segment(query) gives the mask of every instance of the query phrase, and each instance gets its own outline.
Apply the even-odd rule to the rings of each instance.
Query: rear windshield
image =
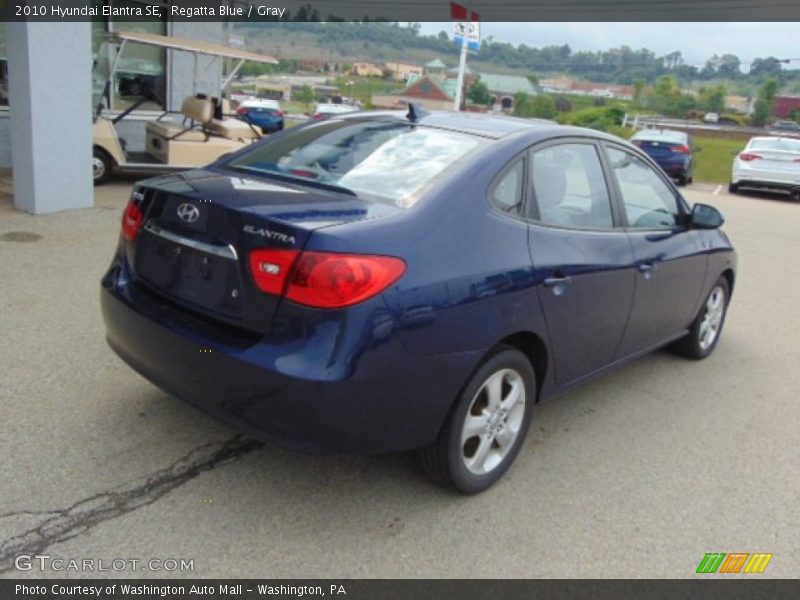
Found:
[[[755,139],[750,142],[749,149],[760,150],[776,150],[783,151],[800,152],[800,140],[794,140],[774,138],[775,139]]]
[[[260,144],[250,151],[239,155],[226,163],[225,167],[256,174],[273,174],[335,187],[364,198],[386,202],[402,207],[410,207],[418,200],[420,191],[434,178],[467,154],[487,142],[481,138],[461,133],[421,127],[410,123],[353,119],[345,120],[334,119],[305,127]]]
[[[683,145],[687,144],[687,139],[679,136],[648,136],[634,137],[631,141],[639,142],[645,144],[674,145]]]

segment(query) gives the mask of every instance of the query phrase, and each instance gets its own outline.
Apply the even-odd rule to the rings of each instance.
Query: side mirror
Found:
[[[698,229],[716,229],[720,227],[724,224],[724,218],[721,212],[714,207],[706,204],[698,203],[693,205],[690,221],[691,226]]]
[[[734,150],[730,152],[732,156],[736,156],[742,152],[742,150]]]

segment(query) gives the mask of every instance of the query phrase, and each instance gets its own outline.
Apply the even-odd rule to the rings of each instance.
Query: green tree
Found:
[[[531,102],[534,118],[553,119],[556,115],[556,107],[554,99],[548,95],[541,94],[534,97]]]
[[[565,96],[561,95],[556,98],[555,103],[556,110],[559,112],[571,112],[573,107],[571,101]]]
[[[469,88],[467,95],[469,100],[475,104],[484,105],[491,105],[493,98],[486,84],[479,80]]]
[[[634,83],[633,105],[636,107],[641,107],[642,105],[646,83],[643,78],[638,78]]]
[[[682,92],[677,78],[671,75],[660,77],[647,97],[647,105],[665,116],[683,117],[687,111],[693,109],[695,104],[694,98]]]
[[[552,119],[556,114],[556,104],[552,97],[545,95],[537,95],[532,97],[522,91],[515,95],[515,106],[513,114],[520,117]]]
[[[762,86],[759,91],[755,104],[752,119],[753,124],[757,126],[763,126],[769,121],[773,114],[775,102],[775,96],[777,95],[779,84],[777,77],[770,77]]]
[[[714,112],[719,113],[723,111],[725,107],[725,98],[727,94],[726,89],[724,85],[718,85],[714,86],[705,86],[700,88],[698,102],[699,108],[708,112]]]
[[[758,58],[754,59],[750,66],[749,74],[752,76],[773,76],[777,77],[781,75],[782,69],[780,60],[771,56],[766,58]]]
[[[305,107],[307,112],[310,108],[310,105],[316,100],[316,96],[312,88],[308,85],[304,85],[298,90],[294,96],[296,100],[302,103]]]
[[[737,56],[730,54],[723,54],[718,61],[717,72],[719,76],[731,79],[738,79],[742,74],[740,68],[741,63],[739,58]]]
[[[531,100],[530,96],[524,92],[518,92],[514,95],[513,112],[514,116],[524,117],[533,116],[529,114],[532,110],[530,106]]]

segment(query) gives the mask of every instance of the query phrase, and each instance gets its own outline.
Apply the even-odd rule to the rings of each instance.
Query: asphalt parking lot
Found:
[[[727,215],[726,229],[739,250],[739,276],[722,341],[708,361],[690,362],[664,352],[656,353],[537,408],[529,437],[514,468],[497,486],[474,498],[450,494],[425,480],[411,455],[321,457],[300,455],[252,442],[151,385],[116,358],[105,344],[98,302],[99,282],[116,243],[128,182],[100,188],[94,209],[34,217],[0,206],[0,567],[0,577],[78,576],[82,573],[14,569],[14,557],[23,553],[82,559],[194,560],[192,572],[103,571],[100,576],[305,577],[691,577],[706,552],[769,552],[775,555],[762,577],[796,577],[800,569],[800,332],[796,323],[800,300],[800,205],[774,198],[729,196],[712,187],[687,189],[688,199],[717,205]]]

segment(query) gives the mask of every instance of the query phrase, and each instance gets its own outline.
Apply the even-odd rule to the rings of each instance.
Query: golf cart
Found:
[[[93,176],[95,185],[105,183],[114,172],[148,173],[189,169],[205,165],[260,139],[262,132],[248,123],[238,119],[232,112],[228,100],[221,97],[221,90],[225,89],[245,61],[273,64],[279,62],[274,58],[206,42],[146,33],[117,31],[109,34],[106,48],[101,50],[95,64],[96,81],[102,76],[104,83],[94,116],[93,135]],[[197,83],[198,54],[238,60],[215,95],[196,93],[183,101],[180,111],[170,110],[158,95],[151,82],[156,78],[143,76],[124,64],[123,54],[127,44],[140,44],[189,53],[194,57],[194,90]],[[145,125],[145,148],[143,152],[127,151],[125,140],[120,137],[115,125],[147,102],[167,108],[159,116]],[[134,86],[128,81],[125,92],[130,95],[134,90],[139,99],[113,118],[104,114],[104,109],[115,81],[115,72],[126,73],[129,78],[131,70],[137,74]]]

